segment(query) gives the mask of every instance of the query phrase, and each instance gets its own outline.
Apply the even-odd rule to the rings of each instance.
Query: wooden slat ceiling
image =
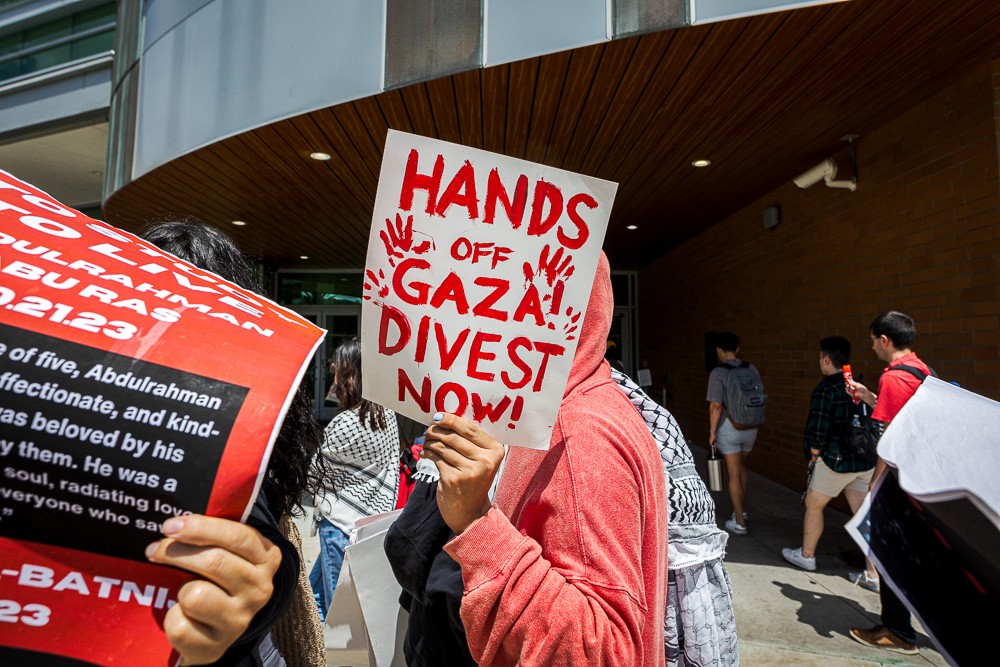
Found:
[[[1000,54],[1000,3],[995,0],[854,0],[849,2],[640,36],[442,78],[291,118],[221,141],[170,162],[116,192],[104,205],[108,221],[131,230],[158,216],[194,216],[225,227],[247,252],[279,268],[358,268],[363,265],[384,139],[389,128],[440,138],[611,180],[620,184],[605,247],[615,268],[640,267],[843,148],[843,135],[864,135],[936,90],[963,69]],[[322,163],[307,158],[311,151],[329,152],[334,159]],[[696,169],[690,163],[699,157],[712,160],[710,168]],[[245,227],[231,226],[232,219],[248,221]]]

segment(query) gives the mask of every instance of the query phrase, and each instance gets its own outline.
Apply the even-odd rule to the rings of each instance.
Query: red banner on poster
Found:
[[[201,513],[233,519],[245,518],[261,481],[278,430],[292,396],[324,332],[298,315],[164,252],[138,238],[65,207],[42,192],[0,170],[0,647],[107,665],[168,665],[171,651],[159,623],[188,574],[146,562],[144,548],[159,537],[163,520],[182,513]]]

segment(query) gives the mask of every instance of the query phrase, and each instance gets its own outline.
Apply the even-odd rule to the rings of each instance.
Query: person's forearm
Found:
[[[804,451],[807,460],[819,455],[826,450],[830,432],[829,421],[825,414],[811,417],[804,438]]]
[[[712,402],[709,407],[710,417],[710,443],[714,443],[716,439],[718,426],[722,413],[722,406],[720,403]]]
[[[877,395],[865,386],[860,384],[856,384],[854,392],[852,396],[857,399],[862,401],[870,407],[874,408],[877,400]]]
[[[822,454],[822,450],[817,441],[814,439],[807,436],[804,440],[803,446],[803,450],[806,460],[810,460]]]
[[[473,657],[484,663],[505,665],[514,663],[509,656],[517,656],[515,664],[535,666],[561,666],[592,664],[617,665],[636,664],[642,654],[642,610],[636,602],[639,586],[634,565],[617,572],[616,586],[596,585],[578,574],[571,579],[542,556],[538,541],[519,533],[496,508],[463,535],[450,542],[444,549],[461,564],[465,590],[461,606]],[[599,569],[610,570],[609,563],[603,563]],[[544,645],[546,649],[544,656],[537,650]],[[485,618],[493,619],[492,623],[482,623]]]

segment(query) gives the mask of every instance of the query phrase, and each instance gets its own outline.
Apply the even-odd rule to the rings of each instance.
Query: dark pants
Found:
[[[911,623],[911,616],[909,610],[883,579],[880,589],[881,609],[881,623],[904,641],[912,644],[916,644],[916,633]]]

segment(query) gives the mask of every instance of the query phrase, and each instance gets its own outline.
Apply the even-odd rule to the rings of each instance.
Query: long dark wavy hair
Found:
[[[319,450],[322,441],[321,430],[313,417],[309,391],[300,384],[288,409],[275,443],[262,488],[273,516],[279,518],[285,514],[302,514],[302,493],[318,488],[318,479],[325,471],[311,465]],[[155,222],[144,230],[141,237],[156,246],[198,267],[214,273],[249,291],[259,294],[263,292],[250,264],[230,238],[218,229],[196,220],[191,219],[180,221]]]
[[[342,342],[333,353],[330,369],[334,376],[334,391],[342,408],[357,410],[360,423],[364,426],[367,417],[370,430],[383,430],[387,428],[385,409],[379,405],[362,398],[361,350],[359,338],[353,337]]]

